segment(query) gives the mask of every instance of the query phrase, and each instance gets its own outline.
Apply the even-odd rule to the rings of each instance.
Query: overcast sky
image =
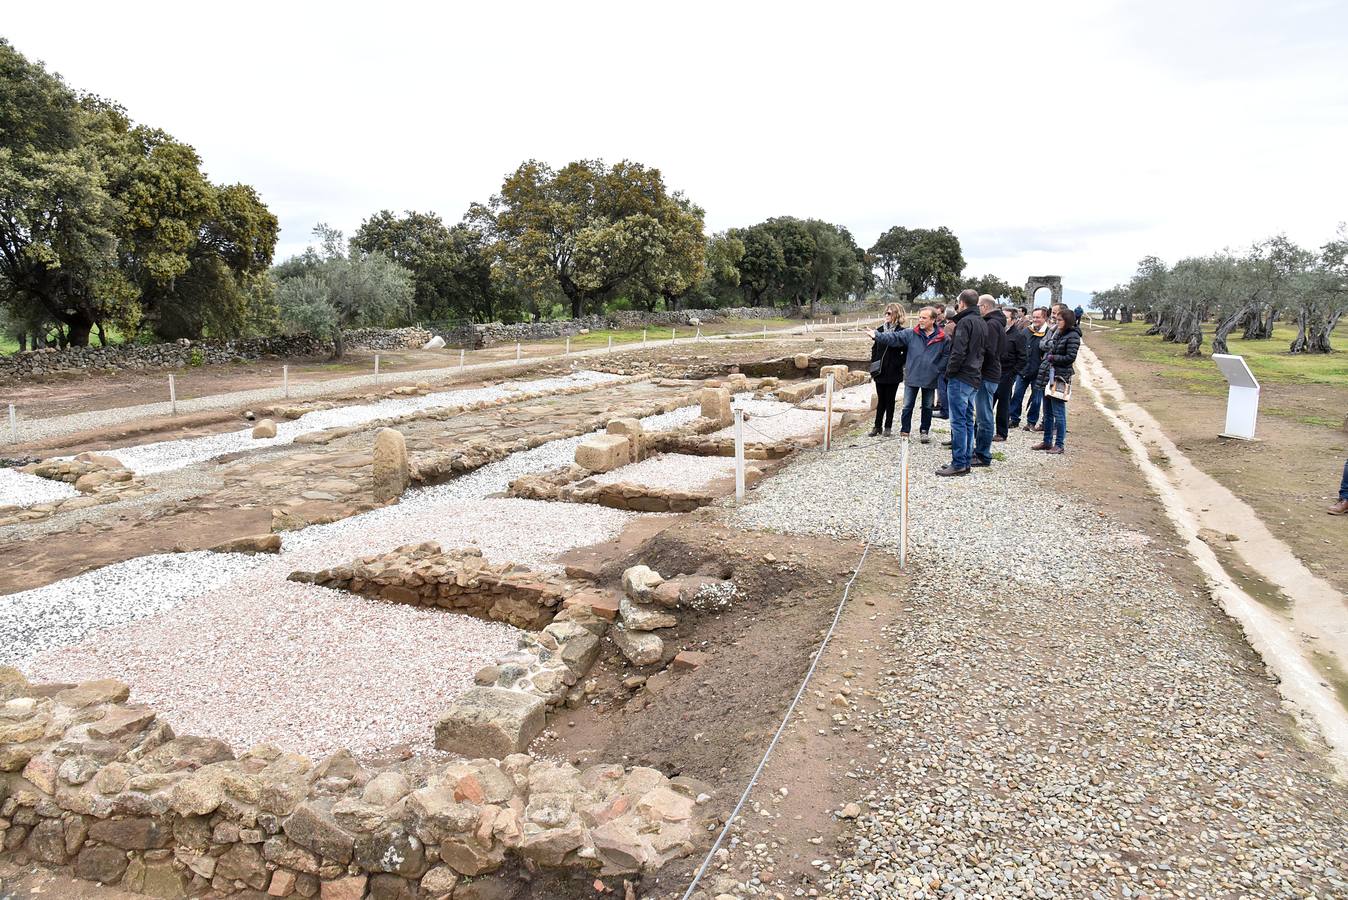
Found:
[[[1093,291],[1127,278],[1145,253],[1168,259],[1243,245],[1281,230],[1311,246],[1328,239],[1348,213],[1348,7],[1342,0],[926,3],[581,3],[405,4],[121,3],[7,4],[0,29],[19,51],[63,75],[73,87],[115,99],[139,122],[160,127],[197,148],[213,181],[252,183],[283,224],[278,260],[303,248],[318,220],[350,232],[379,208],[430,210],[455,223],[471,201],[487,199],[522,160],[534,157],[558,166],[576,158],[633,159],[652,166],[706,210],[709,232],[778,216],[817,217],[845,225],[865,247],[890,225],[950,226],[962,240],[969,270],[1021,283],[1031,274],[1061,274],[1069,288]]]

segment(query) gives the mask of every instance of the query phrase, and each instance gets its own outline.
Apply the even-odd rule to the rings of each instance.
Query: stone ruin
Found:
[[[1051,304],[1061,304],[1063,299],[1062,277],[1055,275],[1047,275],[1043,276],[1031,276],[1027,281],[1025,287],[1026,300],[1032,307],[1035,303],[1035,293],[1042,288],[1049,288],[1051,292]]]

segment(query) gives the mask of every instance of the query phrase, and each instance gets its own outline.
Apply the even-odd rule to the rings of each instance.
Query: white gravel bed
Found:
[[[875,384],[868,382],[863,384],[853,386],[834,393],[833,400],[833,408],[835,412],[862,412],[871,410],[871,402],[876,395]],[[823,393],[807,399],[802,405],[803,409],[823,411],[825,407],[826,399]],[[898,399],[902,403],[902,393]]]
[[[949,457],[939,444],[910,443],[910,569],[891,601],[903,611],[881,632],[833,648],[816,689],[830,693],[847,683],[840,668],[864,672],[865,700],[847,708],[819,705],[792,726],[825,735],[846,733],[867,751],[847,761],[848,779],[827,808],[858,802],[862,811],[837,847],[805,845],[811,889],[830,898],[987,897],[1348,897],[1348,789],[1335,781],[1323,749],[1295,730],[1272,681],[1211,598],[1163,564],[1172,552],[1046,483],[1042,476],[1089,477],[1069,444],[1068,457],[1047,456],[1027,449],[1039,436],[1016,433],[993,449],[1006,458],[965,478],[937,478],[932,471]],[[892,550],[898,539],[899,439],[849,437],[830,453],[801,455],[724,515],[742,526],[858,540],[879,521],[878,544]],[[731,854],[736,883],[717,886],[740,897],[772,896],[788,884],[755,882],[758,872],[803,866],[773,845],[774,821],[747,816]],[[790,773],[778,770],[772,783],[791,787]]]
[[[266,741],[316,758],[345,746],[359,753],[405,744],[419,750],[429,748],[435,721],[453,699],[473,685],[473,673],[515,647],[521,631],[505,624],[375,601],[331,589],[282,581],[260,573],[204,594],[173,610],[102,634],[80,645],[39,655],[26,666],[30,675],[43,680],[73,680],[114,677],[133,685],[133,700],[153,707],[178,733],[217,737],[241,749]]]
[[[0,507],[10,506],[25,507],[68,499],[79,494],[71,484],[40,477],[8,467],[0,467]]]
[[[822,437],[824,416],[822,412],[796,408],[789,404],[779,401],[736,397],[735,406],[745,411],[745,443],[768,443],[794,438]],[[734,438],[734,425],[712,433],[711,438]],[[834,413],[835,427],[841,423],[842,415]]]
[[[592,480],[601,484],[625,482],[653,488],[664,488],[697,491],[718,480],[734,477],[735,466],[734,459],[729,457],[710,457],[670,453],[659,455],[600,474],[593,476]]]
[[[72,644],[92,632],[138,619],[174,606],[217,585],[225,584],[264,564],[260,558],[240,555],[193,552],[177,554],[157,554],[120,562],[32,590],[0,596],[0,664],[18,665],[31,655],[47,649]]]
[[[291,443],[300,435],[334,427],[358,425],[377,420],[450,406],[496,400],[515,394],[542,392],[585,385],[598,385],[622,380],[622,376],[590,371],[583,371],[560,377],[521,382],[507,382],[488,387],[433,393],[422,396],[391,399],[310,412],[297,419],[277,423],[277,437],[255,439],[251,437],[252,426],[238,431],[187,439],[165,441],[104,451],[108,455],[118,459],[128,468],[141,475],[174,470],[234,452],[263,449]]]

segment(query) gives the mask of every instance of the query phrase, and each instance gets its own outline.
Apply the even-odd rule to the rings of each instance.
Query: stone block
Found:
[[[632,462],[640,461],[644,456],[644,444],[645,440],[644,429],[639,420],[634,418],[620,418],[609,421],[606,428],[606,433],[627,437],[630,443]]]
[[[604,473],[628,464],[632,461],[631,443],[626,436],[615,434],[589,435],[577,447],[575,454],[575,463],[591,472]]]
[[[653,665],[659,662],[663,655],[663,640],[654,633],[642,631],[631,631],[619,625],[610,630],[610,636],[618,648],[630,663],[637,666]]]
[[[813,379],[806,381],[778,387],[774,393],[778,400],[794,405],[801,403],[807,399],[823,391],[826,383],[821,379]]]
[[[243,537],[230,540],[217,545],[211,548],[211,552],[226,553],[244,553],[248,554],[265,553],[279,553],[282,545],[282,539],[279,534],[269,533]]]
[[[826,381],[830,374],[834,376],[834,387],[836,391],[847,385],[849,371],[847,365],[830,365],[828,366],[822,366],[819,371],[819,375],[821,379]]]
[[[684,650],[678,653],[673,659],[672,664],[675,669],[684,670],[695,670],[704,664],[708,660],[708,656],[705,652]]]
[[[657,572],[644,565],[631,566],[624,571],[622,578],[623,590],[627,597],[638,602],[650,602],[656,589],[665,581]]]
[[[114,884],[121,879],[126,870],[128,861],[124,851],[108,845],[86,846],[79,854],[75,861],[74,870],[77,877],[87,880],[100,882],[104,884]]]
[[[373,469],[374,499],[378,502],[386,502],[398,499],[410,483],[410,473],[406,442],[401,432],[391,428],[381,428],[376,434],[373,452]]]
[[[612,592],[600,590],[584,590],[569,596],[563,603],[563,609],[582,609],[591,611],[595,615],[608,621],[614,621],[617,617],[619,606],[619,596]]]
[[[274,421],[270,419],[263,419],[256,424],[252,430],[251,436],[255,439],[262,439],[275,438],[277,435],[277,427]]]
[[[723,426],[731,424],[733,420],[732,407],[732,396],[729,388],[704,388],[699,394],[700,406],[700,413],[702,417],[716,422]]]
[[[523,752],[546,724],[545,703],[541,698],[520,692],[480,686],[469,689],[454,702],[435,726],[435,745],[437,749],[458,753],[467,757],[489,757],[500,758],[512,753]]]
[[[678,624],[678,618],[660,606],[637,603],[624,595],[620,605],[620,613],[624,627],[631,631],[651,631],[661,628],[673,627]]]
[[[811,354],[799,353],[794,355],[793,360],[794,367],[798,370],[808,370],[811,363]]]

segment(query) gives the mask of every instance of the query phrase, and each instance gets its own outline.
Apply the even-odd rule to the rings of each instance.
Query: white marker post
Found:
[[[566,337],[565,350],[564,356],[565,355],[569,356],[570,352],[570,343],[571,339],[569,335]]]
[[[900,522],[900,541],[899,554],[901,570],[906,569],[906,554],[908,538],[909,507],[908,500],[909,470],[909,442],[905,440],[902,445],[901,465]]]
[[[460,369],[464,368],[465,362],[466,350],[462,347],[460,353],[460,358],[459,367]]]
[[[610,335],[608,338],[607,352],[610,353],[612,352],[613,344],[613,337]]]
[[[1218,436],[1249,441],[1256,440],[1255,431],[1260,391],[1260,386],[1241,355],[1213,354],[1212,358],[1227,381],[1229,386],[1225,430]]]
[[[516,361],[520,361],[521,357],[521,342],[517,341],[516,350],[516,355],[515,357]]]
[[[677,328],[675,327],[671,329],[671,345],[675,344]]]
[[[767,339],[767,326],[764,322],[762,330],[762,339],[765,340]]]
[[[833,392],[834,388],[834,376],[832,372],[827,376],[826,383],[825,410],[826,416],[824,430],[824,450],[829,451],[831,444],[832,420]]]
[[[8,404],[8,417],[11,440],[12,443],[18,443],[17,425],[16,416],[16,409],[14,403]]]
[[[171,409],[171,415],[176,416],[177,412],[176,407],[176,394],[175,377],[171,373],[168,377]]]
[[[642,344],[643,348],[647,346],[647,329],[643,329],[642,340]]]
[[[288,365],[283,365],[283,397],[287,399],[289,398],[288,378]]]
[[[375,354],[374,359],[374,380],[375,384],[379,384],[380,372],[380,358],[379,354]]]
[[[735,479],[736,501],[743,501],[745,494],[745,472],[744,449],[743,420],[743,410],[736,407],[733,411],[734,421],[735,473]]]

